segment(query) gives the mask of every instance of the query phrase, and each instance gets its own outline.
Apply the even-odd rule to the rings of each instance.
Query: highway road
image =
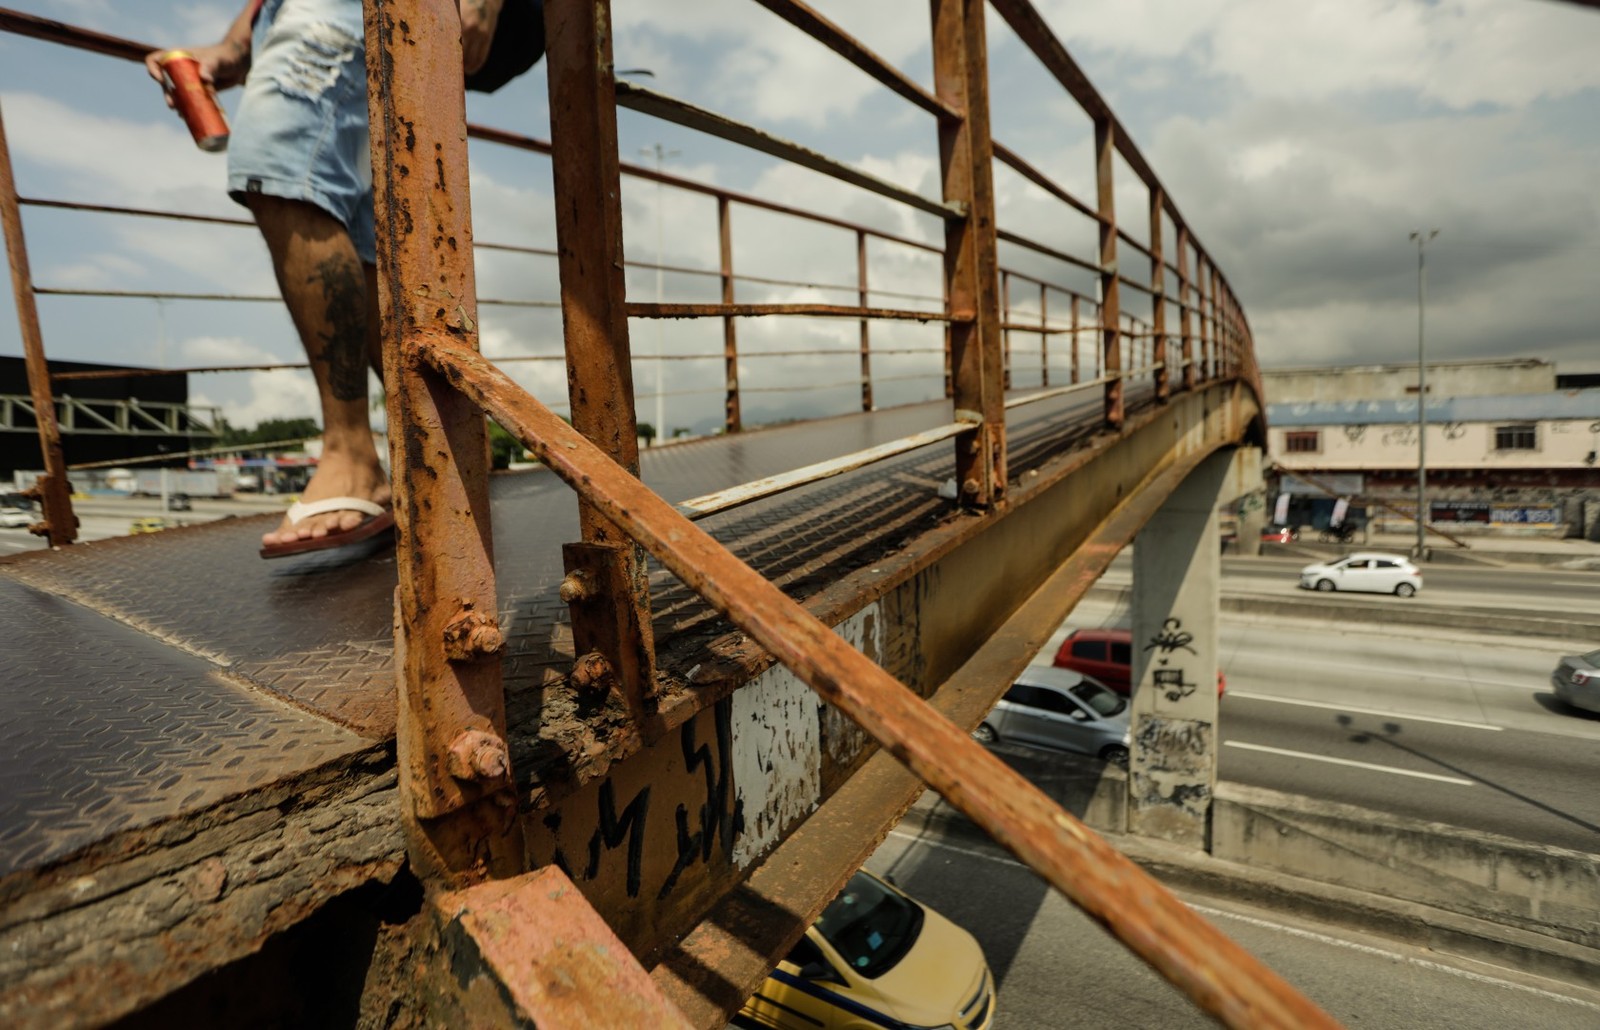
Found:
[[[1424,587],[1415,600],[1425,604],[1448,604],[1477,609],[1501,609],[1520,614],[1546,614],[1556,612],[1600,613],[1600,572],[1528,565],[1509,565],[1502,568],[1428,563],[1422,566]],[[1258,595],[1301,596],[1311,593],[1298,588],[1299,571],[1317,559],[1296,557],[1223,557],[1223,591]],[[1131,558],[1126,554],[1119,556],[1099,582],[1104,586],[1127,586],[1131,581]],[[1404,602],[1391,596],[1347,593],[1335,595],[1342,600],[1363,600],[1380,607]]]
[[[1592,787],[1600,761],[1600,716],[1568,709],[1555,698],[1547,678],[1560,655],[1600,646],[1600,641],[1550,640],[1486,636],[1482,633],[1391,624],[1334,622],[1274,615],[1224,613],[1219,630],[1221,657],[1229,688],[1221,704],[1219,774],[1223,780],[1295,793],[1586,852],[1600,852],[1600,795]],[[1066,625],[1126,625],[1127,612],[1114,605],[1085,602]],[[1048,662],[1062,634],[1057,634],[1035,660]],[[1473,577],[1501,575],[1474,571]]]
[[[897,829],[866,865],[975,934],[998,984],[995,1030],[1162,1028],[1215,1027],[1190,1002],[1035,875],[989,841],[960,833]],[[1190,894],[1182,897],[1219,928],[1347,1026],[1375,1030],[1504,1030],[1509,1027],[1600,1027],[1600,994],[1589,985],[1559,983],[1345,930],[1299,921],[1275,912]]]

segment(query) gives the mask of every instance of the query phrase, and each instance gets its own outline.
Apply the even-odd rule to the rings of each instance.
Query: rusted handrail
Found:
[[[1203,1008],[1231,1027],[1335,1027],[1329,1017],[1016,772],[743,563],[475,352],[455,345],[423,341],[416,352],[439,375],[492,416],[603,515],[832,704],[845,713],[922,780],[1093,917]]]

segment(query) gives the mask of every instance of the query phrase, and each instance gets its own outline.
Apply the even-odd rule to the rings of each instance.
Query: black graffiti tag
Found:
[[[699,806],[697,830],[691,834],[688,806],[679,804],[675,813],[678,855],[673,868],[658,893],[658,899],[664,899],[672,890],[681,874],[696,860],[709,862],[715,846],[719,841],[724,858],[731,861],[735,838],[744,829],[743,800],[729,804],[732,790],[730,760],[732,744],[732,708],[730,698],[716,704],[714,711],[716,742],[715,753],[708,744],[697,744],[694,719],[681,728],[681,744],[688,772],[703,769],[707,800]]]

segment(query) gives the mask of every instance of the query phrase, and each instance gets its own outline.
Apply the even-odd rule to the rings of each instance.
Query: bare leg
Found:
[[[257,194],[250,197],[250,207],[269,247],[280,289],[303,344],[317,385],[323,416],[323,452],[317,470],[301,495],[307,502],[349,495],[385,505],[391,495],[371,436],[367,375],[370,359],[380,351],[374,269],[362,264],[342,223],[316,206]],[[262,538],[265,545],[322,537],[356,528],[367,516],[355,511],[337,511],[306,519],[297,525],[284,524]]]

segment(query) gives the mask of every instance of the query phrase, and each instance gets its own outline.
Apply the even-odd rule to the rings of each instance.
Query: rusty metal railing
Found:
[[[959,808],[1206,1008],[1232,1026],[1328,1026],[1328,1018],[1034,788],[638,482],[633,438],[617,431],[631,423],[627,313],[623,284],[614,103],[624,102],[805,163],[885,195],[898,195],[761,133],[611,81],[608,3],[552,3],[547,20],[556,192],[602,183],[597,204],[557,205],[566,342],[573,380],[586,384],[569,427],[476,352],[471,262],[427,242],[441,231],[463,238],[471,229],[464,183],[465,143],[449,124],[459,105],[439,100],[436,84],[460,78],[448,0],[368,0],[382,280],[395,334],[390,346],[391,420],[409,454],[475,454],[475,442],[454,413],[464,398],[486,411],[575,489],[581,499],[585,544],[567,549],[576,649],[615,669],[630,707],[644,728],[653,703],[642,551],[648,552]],[[514,862],[514,832],[489,830],[480,814],[486,801],[509,789],[509,770],[451,779],[445,766],[466,725],[491,737],[504,731],[489,653],[448,656],[441,642],[462,637],[457,625],[493,604],[480,486],[471,472],[429,462],[428,477],[405,475],[396,483],[401,536],[402,766],[417,823],[443,876],[472,879]],[[945,255],[958,461],[969,502],[980,508],[1003,503],[1005,477],[999,291],[988,164],[982,4],[943,0],[933,5],[936,94],[913,93],[938,109],[946,200],[935,206],[948,225]],[[1123,418],[1123,358],[1108,167],[1116,124],[1106,114],[1099,119],[1102,324],[1107,422]],[[1249,364],[1240,324],[1224,317],[1215,270],[1198,312],[1203,330],[1202,374]],[[762,1],[860,65],[882,63],[801,3]],[[1186,331],[1181,361],[1187,386],[1198,379]],[[429,197],[429,225],[413,222],[421,197]],[[1162,382],[1169,364],[1164,355],[1146,365]],[[425,282],[431,295],[419,300],[408,284]],[[726,308],[707,306],[691,313],[726,315]],[[442,550],[453,555],[447,569],[432,557]],[[408,152],[428,153],[438,160],[411,162]]]
[[[1100,391],[1104,426],[1117,431],[1127,418],[1129,381],[1148,378],[1155,403],[1225,378],[1260,387],[1242,308],[1126,133],[1026,0],[991,0],[992,6],[1095,122],[1096,200],[1085,204],[991,138],[982,0],[933,0],[934,89],[925,90],[798,0],[757,0],[936,119],[943,195],[930,199],[703,108],[614,79],[608,0],[550,0],[546,10],[553,141],[548,145],[557,196],[592,196],[593,202],[556,205],[570,427],[477,351],[477,295],[471,248],[434,248],[436,234],[472,239],[457,18],[454,0],[366,0],[381,297],[390,334],[384,355],[400,547],[396,661],[399,677],[398,751],[413,865],[434,883],[458,885],[520,872],[526,861],[508,752],[481,412],[496,419],[577,492],[582,540],[563,546],[576,655],[614,678],[640,739],[656,734],[657,692],[645,554],[656,559],[930,785],[1215,1016],[1232,1026],[1328,1026],[1327,1017],[987,751],[690,522],[697,516],[915,449],[952,441],[960,501],[977,518],[1006,507],[1006,411],[1073,391]],[[800,316],[849,318],[860,322],[862,406],[872,408],[868,322],[906,318],[946,325],[943,375],[955,420],[910,438],[673,507],[639,483],[629,318],[708,317],[724,321],[731,385],[738,376],[734,318]],[[857,304],[737,304],[727,222],[732,204],[783,207],[637,168],[630,173],[717,197],[723,294],[718,304],[629,303],[625,289],[616,122],[618,104],[786,159],[941,219],[944,243],[897,240],[942,256],[945,294],[939,312],[869,306],[865,240],[888,235],[825,216],[788,211],[857,232]],[[1077,256],[995,225],[993,167],[997,159],[1097,225],[1096,255]],[[1096,275],[1095,296],[1000,267],[1001,241]],[[1119,223],[1111,188],[1116,154],[1149,189],[1149,244],[1141,244]],[[0,28],[127,58],[145,48],[0,10]],[[20,311],[34,297],[0,123],[0,196]],[[1036,393],[1006,398],[1006,334],[1038,334],[1043,382]],[[1041,290],[1037,325],[1010,317],[1006,294],[1013,279]],[[1070,383],[1049,384],[1048,340],[1070,338]],[[36,316],[27,354],[51,411]],[[1118,264],[1119,245],[1148,257],[1151,276],[1140,280]],[[1152,298],[1148,322],[1123,309],[1123,287]],[[1069,298],[1070,322],[1047,316],[1049,293]],[[1092,374],[1080,369],[1079,335],[1094,338]],[[542,147],[474,128],[473,136],[537,150]],[[58,521],[71,508],[45,495],[47,517]],[[1175,260],[1162,250],[1169,221],[1178,240]],[[730,384],[727,427],[742,425]]]

